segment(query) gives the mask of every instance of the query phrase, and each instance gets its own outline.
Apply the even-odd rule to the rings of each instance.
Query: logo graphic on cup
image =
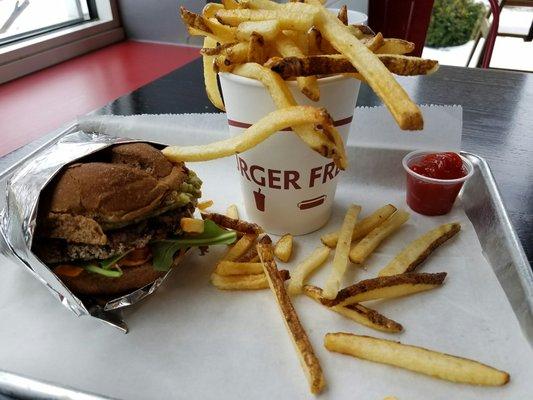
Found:
[[[294,133],[289,128],[272,136],[257,146],[236,156],[236,164],[247,218],[261,225],[267,233],[278,234],[290,233],[294,235],[306,234],[322,227],[330,218],[337,182],[341,174],[331,159],[323,157],[312,150]],[[252,124],[268,113],[275,110],[275,106],[270,96],[260,82],[228,73],[219,73],[227,114],[230,135],[240,134]],[[350,128],[360,83],[354,79],[340,76],[319,79],[320,102],[314,103],[300,93],[294,82],[288,82],[289,88],[298,104],[325,107],[333,118],[334,123],[342,137],[346,141]]]

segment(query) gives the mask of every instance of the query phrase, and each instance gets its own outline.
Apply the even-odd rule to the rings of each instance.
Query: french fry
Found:
[[[285,234],[279,239],[274,248],[274,254],[280,261],[285,262],[289,261],[292,254],[293,244],[293,236],[290,234]]]
[[[279,35],[274,43],[276,50],[284,57],[303,57],[305,56],[302,50],[290,39],[285,34]],[[308,76],[304,77],[298,77],[296,78],[299,89],[304,95],[313,101],[318,101],[320,97],[320,93],[316,76]]]
[[[351,248],[349,256],[351,261],[356,264],[362,264],[383,241],[403,225],[410,217],[409,213],[402,210],[399,210],[393,214],[386,220],[375,228],[358,243]]]
[[[224,276],[217,273],[211,273],[211,282],[217,289],[224,290],[254,290],[267,289],[269,286],[267,279],[264,273],[260,274],[244,275]],[[284,280],[289,279],[290,276],[288,270],[279,270],[280,279]]]
[[[248,234],[253,234],[258,235],[264,232],[259,225],[238,219],[234,219],[222,214],[214,213],[201,213],[202,219],[209,219],[216,223],[216,224],[225,228]]]
[[[309,122],[293,126],[294,132],[312,149],[325,157],[332,158],[339,169],[345,170],[347,163],[345,150],[342,138],[336,129],[323,131],[316,130],[313,123]],[[286,84],[279,76],[263,66],[251,63],[247,63],[234,68],[233,73],[242,76],[258,80],[266,87],[275,105],[279,109],[296,106],[296,103]]]
[[[371,337],[338,332],[326,334],[324,344],[328,350],[383,364],[387,364],[448,381],[473,385],[500,386],[507,384],[511,378],[508,373],[494,368],[476,361],[431,350],[416,346],[403,344],[393,341]]]
[[[217,37],[223,41],[232,42],[236,40],[237,38],[236,34],[237,30],[236,28],[221,24],[216,18],[212,17],[213,18],[203,18],[205,24]]]
[[[263,274],[263,270],[261,262],[249,262],[221,261],[217,266],[216,273],[222,276],[242,275],[246,275]]]
[[[265,40],[270,41],[274,39],[279,34],[280,30],[279,24],[277,20],[267,20],[263,21],[246,21],[239,24],[236,31],[236,38],[242,41],[246,41],[250,40],[252,33],[255,32],[261,35]]]
[[[229,249],[222,259],[222,261],[235,261],[244,254],[254,245],[257,238],[257,234],[249,233],[244,235],[231,247]],[[216,272],[218,272],[218,264],[217,266]]]
[[[202,233],[204,230],[204,221],[199,219],[191,218],[187,217],[183,217],[180,221],[180,226],[183,231],[189,233]]]
[[[363,44],[365,44],[367,48],[373,52],[376,52],[377,49],[383,46],[384,42],[384,40],[383,36],[379,31],[375,36],[371,37],[370,38],[361,40]]]
[[[364,78],[374,91],[383,101],[402,130],[423,130],[423,118],[420,109],[409,97],[405,91],[397,82],[383,64],[369,49],[358,40],[343,23],[323,7],[315,7],[319,12],[315,22],[322,34],[333,46],[336,50],[345,55]]]
[[[284,79],[308,76],[353,73],[360,73],[347,58],[339,54],[333,54],[329,55],[321,55],[302,57],[274,57],[268,60],[265,64],[266,67],[277,73]],[[381,54],[376,55],[386,68],[392,73],[405,76],[420,75],[428,75],[433,73],[438,70],[438,61],[400,55]]]
[[[238,42],[231,42],[222,44],[212,40],[211,43],[212,47],[208,47],[204,46],[199,52],[203,55],[214,56],[218,55],[225,54],[227,53],[228,49],[238,44]]]
[[[378,276],[386,276],[395,275],[407,272],[412,272],[420,264],[437,248],[460,231],[461,227],[459,223],[447,223],[427,232],[413,241],[395,256],[393,260],[378,273]]]
[[[240,7],[240,5],[238,1],[234,0],[222,0],[221,2],[224,8],[228,10],[241,8]]]
[[[225,111],[225,107],[218,86],[217,77],[213,67],[214,56],[204,55],[202,56],[203,62],[203,66],[204,82],[207,95],[209,99],[214,106],[222,111]],[[203,47],[206,48],[214,47],[216,45],[216,41],[210,37],[205,37],[204,40]]]
[[[214,33],[208,26],[205,22],[205,20],[202,16],[192,12],[186,9],[185,7],[181,6],[180,9],[180,14],[183,21],[186,26],[202,31],[209,33]]]
[[[257,248],[269,286],[276,300],[288,332],[293,342],[301,364],[309,384],[311,392],[315,394],[320,393],[323,389],[325,385],[325,381],[319,361],[313,350],[312,346],[291,302],[290,298],[285,289],[284,282],[279,273],[274,258],[271,239],[265,235],[258,243]]]
[[[308,51],[309,55],[318,55],[322,53],[322,48],[321,50],[322,44],[322,37],[319,30],[314,27],[313,28],[309,30],[307,34],[308,44]],[[288,57],[286,56],[284,55],[284,57]]]
[[[224,140],[205,145],[185,146],[171,146],[162,150],[163,154],[171,161],[206,161],[229,156],[241,153],[257,145],[279,131],[291,126],[311,123],[321,125],[321,129],[329,137],[342,139],[334,126],[331,118],[325,110],[308,106],[293,106],[287,108],[279,109],[268,114],[246,130],[240,135]],[[347,162],[343,142],[338,143],[333,156],[339,169],[345,169]]]
[[[247,62],[254,63],[263,64],[266,59],[265,41],[261,35],[256,32],[252,32],[250,38],[248,51],[247,56]]]
[[[321,246],[316,249],[303,261],[297,265],[291,276],[288,286],[288,292],[292,295],[300,294],[306,278],[326,261],[331,251],[328,247]]]
[[[204,7],[202,11],[202,16],[205,18],[210,18],[215,17],[216,12],[221,9],[225,9],[223,4],[213,3],[207,3]]]
[[[255,247],[252,247],[248,252],[242,256],[237,260],[238,262],[247,263],[252,263],[259,262],[259,257],[257,251]]]
[[[234,204],[232,204],[227,207],[226,213],[225,215],[230,218],[237,220],[239,219],[239,214],[237,206]]]
[[[291,6],[287,3],[283,9],[267,10],[263,9],[259,10],[248,9],[220,10],[216,12],[216,17],[221,23],[233,26],[237,26],[241,23],[247,21],[278,20],[281,29],[290,30],[295,30],[305,32],[311,28],[314,24],[315,16],[317,12],[313,9],[309,9],[305,13],[287,6]]]
[[[352,236],[352,242],[356,241],[364,237],[398,210],[392,204],[388,204],[376,210],[375,212],[356,223]],[[327,246],[332,248],[336,246],[339,232],[334,232],[322,236],[321,241]]]
[[[375,53],[380,54],[397,54],[401,55],[410,53],[414,51],[415,47],[414,43],[405,40],[393,38],[385,38],[382,46],[375,51]]]
[[[442,285],[447,274],[444,272],[439,273],[407,273],[398,275],[374,278],[361,281],[339,291],[335,299],[331,300],[322,298],[321,302],[329,307],[337,305],[345,306],[356,303],[379,299],[395,298],[417,293],[437,288]]]
[[[403,329],[402,325],[386,317],[374,310],[356,303],[345,306],[338,306],[326,307],[329,309],[355,322],[373,329],[385,332],[394,333],[401,332]],[[321,304],[322,289],[311,285],[305,285],[303,288],[303,293],[310,298]]]
[[[275,10],[280,8],[280,4],[274,2],[269,0],[241,0],[241,3],[247,7],[247,8],[256,9]]]
[[[197,204],[197,208],[202,211],[203,211],[213,206],[214,203],[213,200],[205,200],[207,201],[202,201]]]
[[[348,25],[348,13],[347,6],[343,4],[339,10],[337,17],[344,25]]]
[[[361,210],[361,207],[357,205],[351,205],[346,213],[339,235],[334,258],[332,268],[324,287],[323,296],[328,299],[332,299],[335,298],[340,287],[341,281],[347,268],[349,261],[350,243],[351,245],[353,231],[359,214]]]

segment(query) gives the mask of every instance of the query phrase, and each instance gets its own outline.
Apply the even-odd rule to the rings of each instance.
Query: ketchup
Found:
[[[467,171],[460,156],[454,152],[428,154],[407,164],[408,168],[412,171],[425,177],[441,180],[438,182],[431,182],[417,177],[412,174],[407,173],[407,203],[413,210],[421,214],[428,215],[442,215],[448,213],[451,209],[464,181],[457,182],[452,181],[464,177],[467,175]],[[448,180],[453,182],[445,182]]]

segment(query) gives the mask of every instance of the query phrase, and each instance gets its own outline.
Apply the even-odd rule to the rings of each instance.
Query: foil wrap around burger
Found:
[[[117,144],[133,143],[139,141],[98,134],[92,134],[79,131],[67,135],[49,146],[42,149],[18,168],[7,182],[6,193],[6,207],[0,212],[0,232],[8,247],[6,254],[22,265],[35,277],[44,284],[55,297],[67,308],[78,316],[91,316],[112,325],[125,333],[129,330],[121,315],[121,309],[132,305],[152,294],[166,278],[170,271],[147,286],[105,301],[94,299],[81,299],[70,291],[67,287],[31,250],[35,235],[40,194],[46,186],[66,165],[79,159]]]

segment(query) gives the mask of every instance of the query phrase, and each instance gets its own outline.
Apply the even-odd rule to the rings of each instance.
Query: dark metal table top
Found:
[[[458,104],[463,106],[463,150],[474,153],[485,158],[490,164],[511,220],[520,238],[529,261],[533,260],[533,161],[533,74],[452,67],[443,67],[435,74],[428,77],[413,77],[402,82],[410,95],[418,104]],[[135,91],[118,99],[96,112],[101,114],[129,115],[134,114],[185,113],[217,112],[206,97],[203,86],[201,61],[199,59],[146,85]],[[369,88],[363,84],[358,100],[358,105],[373,106],[381,103]],[[446,134],[445,126],[442,134]]]

